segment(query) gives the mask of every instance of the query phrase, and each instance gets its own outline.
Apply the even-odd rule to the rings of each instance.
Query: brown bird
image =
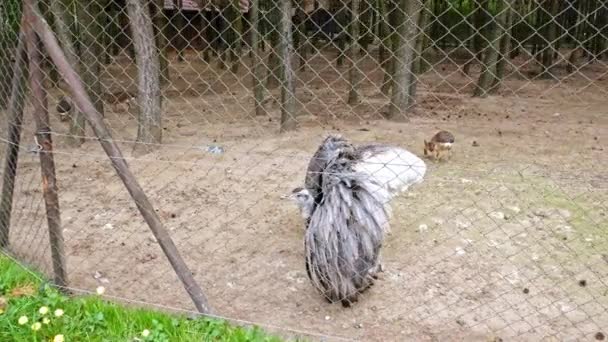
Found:
[[[123,101],[117,102],[113,104],[112,105],[112,109],[115,113],[128,112],[136,105],[136,101],[135,97],[129,97]]]
[[[447,152],[450,157],[451,153],[452,146],[455,141],[453,134],[447,131],[442,130],[437,133],[432,137],[430,142],[424,141],[424,155],[426,156],[433,155],[434,159],[441,159],[443,152]]]

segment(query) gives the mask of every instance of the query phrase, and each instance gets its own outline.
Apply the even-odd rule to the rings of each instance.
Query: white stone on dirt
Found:
[[[500,220],[504,220],[505,218],[505,214],[503,212],[499,211],[496,211],[489,214],[492,218]]]
[[[522,210],[519,207],[515,206],[507,206],[507,210],[508,209],[515,213],[518,213]]]
[[[558,209],[558,214],[563,218],[567,219],[571,217],[571,212],[569,210],[563,209]]]

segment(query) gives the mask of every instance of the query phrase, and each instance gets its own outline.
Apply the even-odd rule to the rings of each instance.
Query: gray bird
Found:
[[[306,223],[305,244],[307,273],[314,287],[330,302],[340,301],[345,308],[358,300],[358,296],[371,286],[381,268],[379,260],[380,251],[385,235],[389,230],[390,207],[389,200],[412,185],[422,182],[427,167],[422,160],[411,153],[397,147],[375,144],[356,147],[340,136],[333,135],[326,138],[318,149],[309,163],[304,188],[295,188],[288,197],[296,202]]]

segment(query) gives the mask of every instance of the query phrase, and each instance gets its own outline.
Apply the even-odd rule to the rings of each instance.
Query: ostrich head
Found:
[[[292,192],[286,195],[282,196],[283,199],[288,199],[296,203],[300,210],[301,216],[306,220],[311,217],[314,206],[314,200],[310,192],[306,188],[298,187],[294,189],[293,188]]]

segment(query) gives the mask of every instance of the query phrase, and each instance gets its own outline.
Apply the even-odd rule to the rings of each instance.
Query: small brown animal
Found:
[[[131,97],[121,102],[117,102],[112,104],[112,109],[115,113],[124,112],[128,112],[136,103],[135,97]]]
[[[445,150],[451,157],[451,152],[452,146],[455,141],[453,134],[447,131],[440,131],[432,137],[430,142],[424,141],[424,155],[427,156],[432,155],[436,159],[441,159],[441,155]]]
[[[59,115],[60,120],[62,121],[66,121],[70,119],[71,117],[72,109],[72,105],[69,100],[69,99],[64,96],[61,96],[58,103],[56,107],[56,109]]]

